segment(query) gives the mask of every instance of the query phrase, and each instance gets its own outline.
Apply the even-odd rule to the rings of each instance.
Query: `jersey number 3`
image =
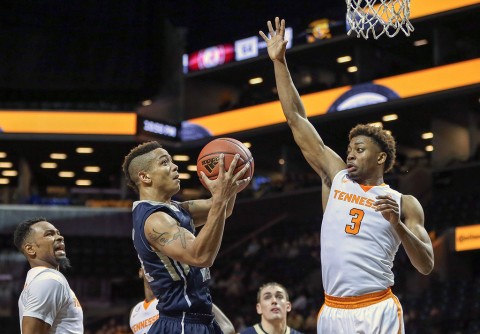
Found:
[[[351,222],[346,225],[345,230],[346,233],[355,235],[359,233],[360,228],[362,220],[364,216],[364,211],[359,209],[353,208],[352,208],[349,213],[352,217]]]

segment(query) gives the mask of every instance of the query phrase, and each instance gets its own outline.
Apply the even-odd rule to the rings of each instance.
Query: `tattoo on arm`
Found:
[[[170,237],[171,234],[168,232],[159,232],[154,229],[153,230],[150,234],[151,240],[161,246],[164,246],[178,239],[180,239],[181,244],[184,249],[186,248],[186,245],[185,230],[177,226],[178,232],[175,233]]]

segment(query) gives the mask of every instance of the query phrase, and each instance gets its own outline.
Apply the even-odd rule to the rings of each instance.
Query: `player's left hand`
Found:
[[[377,201],[374,203],[375,211],[380,212],[385,219],[391,223],[393,227],[397,226],[400,222],[400,215],[398,203],[389,195],[381,195],[376,197]]]

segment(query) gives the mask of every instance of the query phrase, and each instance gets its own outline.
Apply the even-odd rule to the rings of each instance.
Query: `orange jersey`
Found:
[[[326,295],[339,297],[358,296],[387,289],[394,284],[394,276],[392,270],[394,258],[400,244],[400,240],[390,223],[384,218],[380,212],[376,212],[373,206],[377,195],[390,195],[400,206],[401,194],[385,184],[371,187],[363,186],[350,179],[346,170],[341,170],[334,178],[323,218],[321,230],[321,255],[323,284]]]

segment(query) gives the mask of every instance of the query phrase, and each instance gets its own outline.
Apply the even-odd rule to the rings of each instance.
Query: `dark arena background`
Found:
[[[85,334],[131,334],[128,324],[129,310],[144,298],[142,281],[138,277],[139,262],[131,240],[131,206],[137,195],[127,188],[121,169],[124,156],[141,141],[159,140],[179,166],[182,189],[174,199],[209,198],[196,175],[196,159],[203,146],[214,138],[231,137],[247,144],[255,160],[255,173],[249,186],[239,194],[233,215],[228,219],[220,252],[211,270],[211,291],[215,303],[226,313],[238,331],[259,321],[255,308],[257,288],[272,280],[287,286],[293,306],[287,323],[306,333],[316,333],[316,316],[324,300],[320,267],[321,181],[302,156],[283,117],[275,87],[273,67],[258,31],[266,31],[266,22],[278,16],[286,19],[289,68],[312,122],[326,143],[345,159],[349,129],[359,123],[379,123],[397,139],[397,162],[384,180],[395,189],[418,198],[425,210],[425,225],[434,245],[435,267],[431,275],[423,276],[414,269],[401,246],[394,262],[395,283],[393,290],[403,304],[406,333],[480,333],[480,0],[411,0],[411,21],[415,29],[412,35],[364,39],[346,35],[344,1],[133,1],[6,1],[0,7],[0,333],[19,333],[18,300],[29,265],[14,247],[12,233],[19,222],[32,217],[47,217],[65,236],[67,254],[73,266],[65,275],[83,307]]]

